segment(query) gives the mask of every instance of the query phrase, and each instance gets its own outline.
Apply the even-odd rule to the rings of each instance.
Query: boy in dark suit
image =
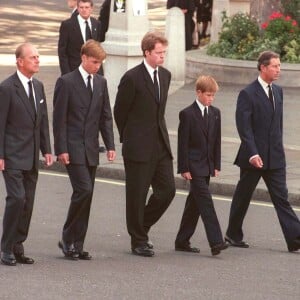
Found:
[[[99,163],[99,131],[107,149],[107,160],[112,162],[115,158],[115,149],[113,131],[113,123],[107,87],[107,83],[105,78],[97,73],[103,60],[105,59],[106,54],[99,43],[93,40],[89,40],[83,46],[81,52],[81,65],[74,71],[64,75],[57,80],[54,92],[53,129],[55,154],[57,155],[59,162],[65,165],[73,188],[73,192],[67,218],[63,230],[62,239],[59,243],[59,246],[66,257],[74,260],[78,259],[89,260],[92,258],[89,252],[83,250],[83,247],[87,231],[91,204],[93,194],[96,170]]]
[[[219,108],[211,106],[218,88],[216,81],[211,76],[201,76],[197,79],[196,86],[196,92],[197,98],[195,102],[180,112],[179,115],[180,122],[178,132],[178,172],[185,179],[190,181],[190,192],[187,198],[183,215],[175,243],[175,251],[182,251],[199,253],[200,249],[190,246],[190,239],[195,231],[199,216],[200,215],[204,224],[212,255],[217,255],[229,246],[224,241],[213,203],[209,187],[210,176],[218,176],[220,170],[221,160],[221,117]]]

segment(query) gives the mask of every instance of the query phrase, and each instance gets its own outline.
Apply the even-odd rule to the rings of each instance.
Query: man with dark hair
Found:
[[[172,155],[164,116],[171,77],[170,72],[161,66],[163,64],[168,42],[160,33],[149,32],[144,36],[141,45],[145,61],[126,72],[121,79],[118,89],[114,109],[114,115],[120,136],[126,176],[126,212],[127,228],[131,238],[131,248],[133,254],[143,256],[154,256],[153,245],[149,242],[148,233],[152,225],[156,223],[169,206],[175,194],[175,186],[173,170]],[[146,199],[151,184],[153,192],[148,201]]]
[[[112,162],[115,158],[115,149],[113,131],[113,122],[109,99],[106,79],[97,73],[106,55],[99,43],[93,40],[89,40],[82,47],[81,51],[82,63],[76,70],[64,75],[57,80],[54,93],[53,127],[55,154],[57,155],[59,162],[65,165],[73,188],[73,192],[67,218],[63,228],[62,239],[58,244],[66,258],[75,260],[79,259],[90,260],[91,256],[83,247],[88,225],[91,203],[93,194],[96,170],[99,163],[99,130],[107,150],[107,160]]]
[[[82,46],[87,40],[92,39],[96,40],[101,42],[100,37],[100,22],[91,16],[93,8],[93,0],[78,0],[77,5],[78,14],[76,16],[72,16],[68,19],[62,22],[59,30],[58,51],[59,62],[61,73],[62,75],[72,71],[78,68],[81,63],[81,59],[80,52]]]
[[[3,220],[3,227],[1,243],[1,262],[6,265],[13,266],[17,263],[28,264],[33,264],[35,260],[24,255],[24,248],[23,244],[27,238],[33,209],[36,186],[38,177],[39,159],[39,153],[40,149],[45,159],[46,166],[50,166],[53,162],[51,151],[46,100],[43,84],[32,76],[39,71],[39,56],[38,51],[31,43],[23,43],[15,51],[16,56],[17,72],[2,82],[0,86],[0,97],[1,101],[0,118],[0,169],[3,173],[7,192],[6,203]]]
[[[244,218],[248,209],[252,195],[261,177],[263,178],[267,187],[272,201],[275,207],[288,249],[291,253],[300,249],[300,223],[298,218],[288,201],[288,192],[286,184],[286,165],[283,141],[283,92],[281,87],[272,82],[279,78],[280,70],[280,60],[279,55],[271,51],[266,51],[261,53],[258,59],[258,66],[259,74],[258,78],[239,93],[236,110],[236,125],[241,140],[241,144],[236,158],[234,163],[240,167],[240,178],[235,191],[231,205],[228,228],[226,233],[225,240],[233,246],[237,247],[248,248],[249,246],[243,239],[243,232],[242,227]]]

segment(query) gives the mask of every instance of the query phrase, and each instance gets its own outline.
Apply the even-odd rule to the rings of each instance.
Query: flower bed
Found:
[[[251,60],[257,60],[259,53],[265,50],[272,50],[280,54],[282,62],[295,63],[300,63],[300,30],[299,25],[295,19],[288,15],[285,15],[279,12],[273,12],[270,16],[268,21],[262,24],[260,28],[256,19],[252,18],[248,14],[240,13],[236,14],[230,18],[223,14],[223,23],[222,30],[219,37],[219,42],[209,45],[207,52],[208,55],[234,59]]]

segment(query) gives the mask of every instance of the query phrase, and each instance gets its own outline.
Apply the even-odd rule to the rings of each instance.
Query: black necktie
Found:
[[[159,91],[159,87],[157,77],[157,70],[154,70],[154,85],[155,97],[158,104],[160,100]]]
[[[92,39],[92,37],[91,30],[89,26],[88,21],[85,21],[86,25],[86,31],[85,29],[86,37],[86,41],[90,39]]]
[[[274,99],[272,89],[270,85],[268,85],[269,90],[268,94],[269,100],[272,106],[272,107],[274,111]]]
[[[208,115],[207,108],[205,105],[204,112],[204,116],[203,114],[204,123],[207,130],[208,128]]]
[[[87,89],[91,99],[93,94],[91,83],[91,77],[92,79],[91,75],[88,75]]]
[[[29,91],[29,100],[32,107],[33,108],[35,113],[36,113],[36,109],[35,102],[34,98],[33,89],[32,81],[30,80],[28,81]]]

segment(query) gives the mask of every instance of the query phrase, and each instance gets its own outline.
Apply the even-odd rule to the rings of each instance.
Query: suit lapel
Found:
[[[141,65],[141,67],[142,71],[146,87],[149,91],[153,98],[153,100],[156,104],[155,98],[155,96],[154,85],[152,79],[150,76],[150,75],[145,66],[143,62]]]
[[[73,23],[74,33],[75,36],[79,36],[78,37],[80,40],[80,44],[84,44],[84,37],[82,35],[78,19],[77,18],[76,16],[75,18],[71,18]],[[79,43],[79,40],[78,41]]]
[[[200,126],[200,127],[202,131],[205,135],[206,137],[207,135],[207,131],[206,127],[204,123],[204,121],[201,110],[196,102],[194,102],[193,105],[193,107],[198,126]]]
[[[15,73],[14,84],[16,87],[16,92],[20,99],[24,105],[26,110],[29,114],[33,122],[35,122],[36,117],[33,108],[30,103],[26,92],[22,84],[17,75],[17,73]]]
[[[92,30],[91,28],[92,38],[95,40],[97,40],[97,34],[98,36],[97,31],[97,21],[92,18],[91,17],[91,22]]]

